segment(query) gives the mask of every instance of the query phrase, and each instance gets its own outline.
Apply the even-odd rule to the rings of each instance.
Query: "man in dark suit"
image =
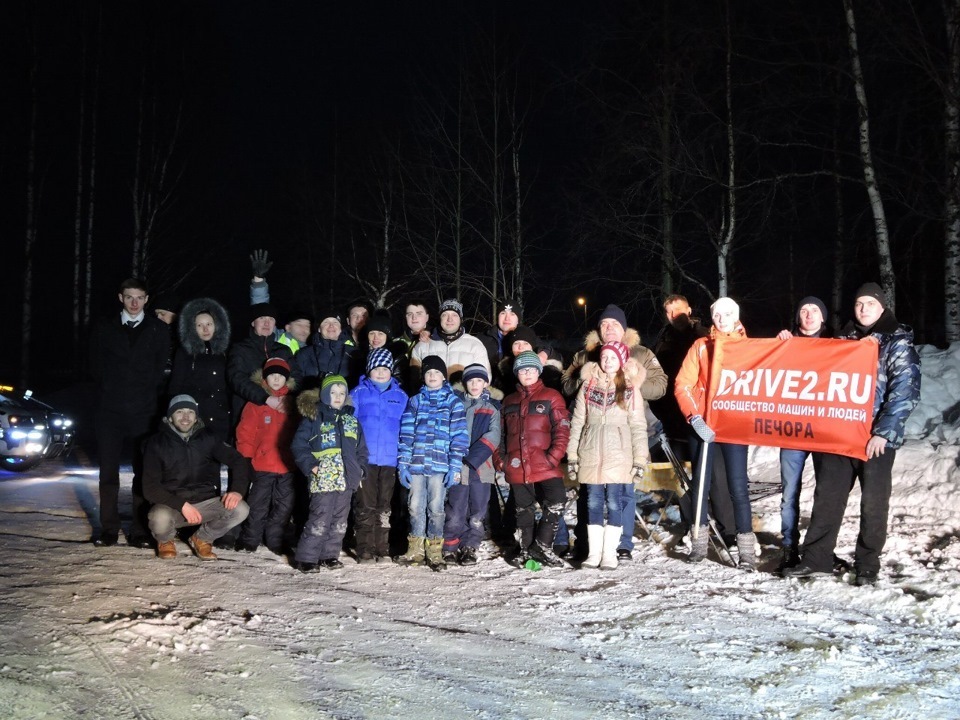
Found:
[[[100,467],[100,533],[93,538],[97,546],[111,546],[117,544],[121,527],[118,507],[120,462],[125,442],[133,442],[132,524],[127,539],[129,546],[150,547],[152,543],[147,526],[147,505],[142,492],[142,445],[156,418],[164,380],[164,372],[170,350],[170,336],[168,326],[144,310],[149,298],[145,282],[131,277],[121,284],[118,298],[123,307],[121,313],[102,319],[95,328],[90,342],[90,368],[98,387],[98,401],[95,425]]]

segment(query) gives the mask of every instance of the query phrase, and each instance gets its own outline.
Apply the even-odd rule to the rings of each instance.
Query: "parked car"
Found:
[[[0,468],[16,471],[24,471],[34,467],[44,459],[53,458],[66,454],[73,448],[75,429],[73,421],[33,396],[31,390],[21,391],[10,385],[0,385]]]

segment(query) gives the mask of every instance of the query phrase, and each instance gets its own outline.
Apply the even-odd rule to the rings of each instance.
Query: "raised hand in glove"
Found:
[[[405,467],[401,467],[398,472],[398,476],[400,484],[405,488],[408,489],[411,487],[412,475],[409,469]]]
[[[274,263],[268,260],[268,251],[260,249],[253,251],[250,257],[254,277],[264,278]]]
[[[567,468],[567,474],[570,480],[576,482],[579,468],[579,464],[576,462],[569,462]]]
[[[444,484],[445,488],[450,488],[455,485],[460,483],[461,477],[461,472],[456,470],[452,469],[448,470],[445,476]]]
[[[715,433],[706,423],[700,415],[695,415],[690,420],[690,425],[696,433],[704,442],[709,443],[715,441]]]

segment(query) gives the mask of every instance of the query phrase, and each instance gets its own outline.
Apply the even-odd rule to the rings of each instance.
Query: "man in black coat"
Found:
[[[149,298],[145,283],[132,277],[121,284],[118,297],[123,307],[122,313],[104,319],[95,326],[90,345],[90,368],[98,389],[98,403],[95,423],[100,469],[100,532],[93,542],[99,546],[111,546],[117,543],[121,527],[118,507],[120,462],[125,440],[133,442],[132,522],[127,544],[139,547],[149,547],[151,543],[146,524],[146,506],[142,491],[142,442],[149,432],[158,410],[158,401],[163,389],[165,369],[170,353],[170,336],[168,326],[144,309]]]
[[[190,395],[177,395],[171,401],[160,431],[148,440],[144,454],[144,493],[153,506],[149,513],[149,528],[158,545],[158,556],[162,559],[173,559],[178,555],[174,542],[177,528],[193,525],[200,526],[188,541],[197,556],[204,561],[217,559],[211,548],[213,542],[248,517],[249,508],[242,498],[250,486],[252,471],[249,461],[234,448],[219,440],[197,417],[198,404]],[[220,498],[220,464],[226,464],[231,471],[231,489]]]

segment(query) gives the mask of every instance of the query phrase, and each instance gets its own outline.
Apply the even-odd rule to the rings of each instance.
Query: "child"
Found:
[[[345,533],[352,496],[361,483],[368,457],[367,449],[360,424],[347,404],[347,382],[341,375],[329,375],[323,379],[319,390],[302,391],[296,403],[303,417],[291,447],[297,465],[308,479],[310,495],[309,515],[296,549],[294,567],[304,572],[316,571],[322,566],[332,569],[342,568],[343,564],[338,558]]]
[[[390,351],[383,347],[370,350],[366,364],[366,372],[350,395],[355,414],[363,430],[369,452],[365,478],[356,495],[355,522],[356,550],[358,562],[375,562],[389,555],[389,539],[391,504],[395,484],[401,418],[407,403],[407,397],[392,374],[394,362]]]
[[[601,347],[599,364],[588,361],[581,370],[582,383],[576,399],[567,452],[569,475],[579,480],[587,502],[587,536],[589,552],[581,567],[612,570],[618,567],[617,551],[623,526],[622,513],[634,510],[624,510],[623,495],[635,477],[642,477],[649,456],[644,405],[639,393],[640,381],[628,382],[623,372],[630,357],[629,347],[620,342],[608,342]],[[604,526],[604,508],[608,516]]]
[[[266,404],[260,405],[248,401],[244,408],[236,432],[237,451],[249,459],[257,475],[246,500],[251,510],[239,538],[238,549],[254,553],[263,539],[269,551],[279,554],[283,551],[284,534],[293,510],[295,493],[293,472],[296,466],[289,448],[296,428],[296,416],[272,408]],[[250,379],[265,389],[271,396],[284,398],[295,387],[287,361],[281,358],[269,358]]]
[[[402,417],[398,464],[399,481],[409,490],[408,505],[411,525],[407,552],[396,561],[402,565],[420,565],[426,561],[435,570],[446,566],[442,556],[445,490],[460,482],[462,464],[469,447],[464,404],[452,390],[446,379],[446,365],[440,357],[429,354],[421,362],[424,384],[419,393],[410,398]]]
[[[447,494],[444,530],[443,558],[445,562],[472,565],[477,563],[477,551],[482,540],[491,494],[491,484],[496,481],[492,455],[500,445],[501,425],[499,403],[491,398],[488,390],[489,376],[485,367],[479,364],[470,364],[464,370],[462,378],[466,391],[456,393],[464,402],[466,413],[466,426],[470,445],[462,466],[460,483],[451,487]]]
[[[553,551],[552,544],[566,498],[560,466],[569,440],[570,428],[569,415],[562,397],[556,390],[545,387],[540,378],[543,366],[539,356],[532,351],[523,351],[515,358],[513,370],[518,380],[517,390],[503,401],[502,414],[504,423],[503,450],[504,471],[515,501],[518,549],[509,562],[520,568],[531,558],[547,566],[562,566],[563,562]],[[540,522],[535,523],[536,503],[542,510]]]

